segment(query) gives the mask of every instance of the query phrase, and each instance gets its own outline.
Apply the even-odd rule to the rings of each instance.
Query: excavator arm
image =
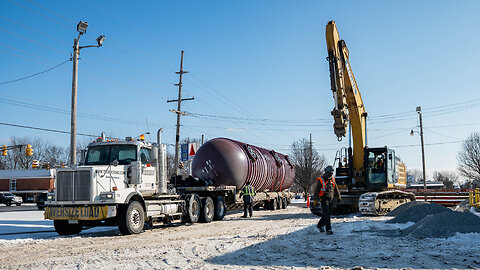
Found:
[[[330,21],[326,27],[326,36],[328,55],[331,85],[335,106],[331,113],[334,118],[334,131],[339,141],[346,136],[347,129],[350,121],[353,142],[353,167],[356,174],[361,174],[364,166],[364,149],[366,145],[366,119],[367,114],[349,62],[349,52],[344,40],[340,39],[335,21]]]

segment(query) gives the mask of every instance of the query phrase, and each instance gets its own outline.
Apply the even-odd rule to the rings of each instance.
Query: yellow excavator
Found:
[[[371,148],[367,146],[367,113],[349,61],[349,51],[344,40],[340,39],[335,21],[329,21],[326,27],[326,37],[331,85],[335,106],[331,113],[334,119],[334,132],[340,142],[346,135],[350,123],[349,142],[350,147],[340,149],[337,153],[335,158],[336,174],[336,181],[342,193],[342,200],[337,207],[344,211],[359,211],[363,214],[374,215],[382,215],[388,213],[401,204],[415,200],[415,194],[398,190],[406,187],[406,167],[395,154],[395,150],[385,147]]]

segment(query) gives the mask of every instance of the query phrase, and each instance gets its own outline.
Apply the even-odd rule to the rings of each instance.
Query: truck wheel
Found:
[[[16,203],[16,206],[21,206],[21,203]]]
[[[69,225],[68,220],[54,220],[54,227],[56,232],[60,235],[69,235],[76,234],[80,233],[82,229],[82,225],[80,224],[70,224]]]
[[[278,205],[277,200],[276,198],[270,200],[270,205],[269,210],[272,210],[273,211],[278,209]]]
[[[5,202],[6,206],[11,206],[12,203],[9,201],[7,201]]]
[[[277,198],[278,204],[278,209],[283,209],[283,199],[280,197]]]
[[[286,198],[282,198],[282,209],[286,209],[288,204],[287,205],[287,201]]]
[[[144,228],[145,222],[145,217],[144,210],[141,204],[137,201],[133,201],[128,204],[128,207],[120,209],[118,219],[118,227],[120,231],[123,235],[137,234],[142,232]]]
[[[214,216],[214,205],[213,200],[209,197],[207,197],[202,199],[200,221],[204,223],[208,223],[212,221]]]
[[[225,216],[226,212],[225,200],[224,199],[221,195],[216,198],[214,210],[214,215],[213,219],[217,221],[223,220]]]
[[[269,210],[270,208],[270,203],[267,199],[266,201],[263,201],[263,204],[264,210]]]
[[[201,204],[200,205],[200,200],[197,194],[188,194],[185,198],[186,204],[185,206],[184,221],[188,223],[195,223],[199,220]]]

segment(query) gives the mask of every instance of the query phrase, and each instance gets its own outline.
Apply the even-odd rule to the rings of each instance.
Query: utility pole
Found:
[[[78,58],[80,51],[79,46],[79,42],[80,36],[84,33],[80,32],[78,36],[74,41],[74,49],[72,59],[73,57],[73,65],[72,84],[72,88],[71,111],[71,122],[70,155],[70,164],[72,165],[76,164],[76,136],[77,102],[77,88],[78,82],[77,84],[78,70]]]
[[[421,108],[419,105],[416,109],[417,112],[419,116],[420,126],[421,147],[422,151],[422,160],[423,172],[424,190],[426,190],[426,179],[425,160],[424,143],[423,130],[423,126],[422,119]]]
[[[100,35],[96,40],[98,45],[79,46],[79,40],[82,35],[85,34],[88,26],[88,22],[80,21],[77,26],[78,37],[74,41],[72,60],[73,62],[72,87],[71,122],[71,127],[70,150],[70,165],[76,165],[76,138],[77,106],[77,96],[78,59],[79,54],[81,49],[86,48],[94,47],[98,48],[102,46],[102,45],[105,40],[105,35]]]
[[[181,111],[181,102],[183,101],[190,100],[194,100],[194,97],[190,98],[182,99],[182,80],[183,74],[188,73],[188,71],[184,71],[183,68],[183,60],[184,52],[182,49],[181,54],[180,71],[175,73],[180,75],[179,76],[179,83],[174,85],[178,86],[178,99],[176,100],[167,100],[167,102],[177,102],[177,110],[169,110],[172,112],[177,114],[176,134],[175,153],[175,158],[174,162],[175,170],[175,175],[178,175],[179,156],[179,152],[180,144],[179,146],[180,136],[180,117],[182,116],[186,116],[187,114]]]

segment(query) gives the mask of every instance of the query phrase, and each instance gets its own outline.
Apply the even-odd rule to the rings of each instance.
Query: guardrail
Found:
[[[432,203],[436,203],[444,206],[449,207],[455,206],[468,199],[469,199],[469,190],[441,189],[426,189],[428,190],[420,189],[406,189],[403,191],[406,191],[414,193],[417,201],[424,201]]]

